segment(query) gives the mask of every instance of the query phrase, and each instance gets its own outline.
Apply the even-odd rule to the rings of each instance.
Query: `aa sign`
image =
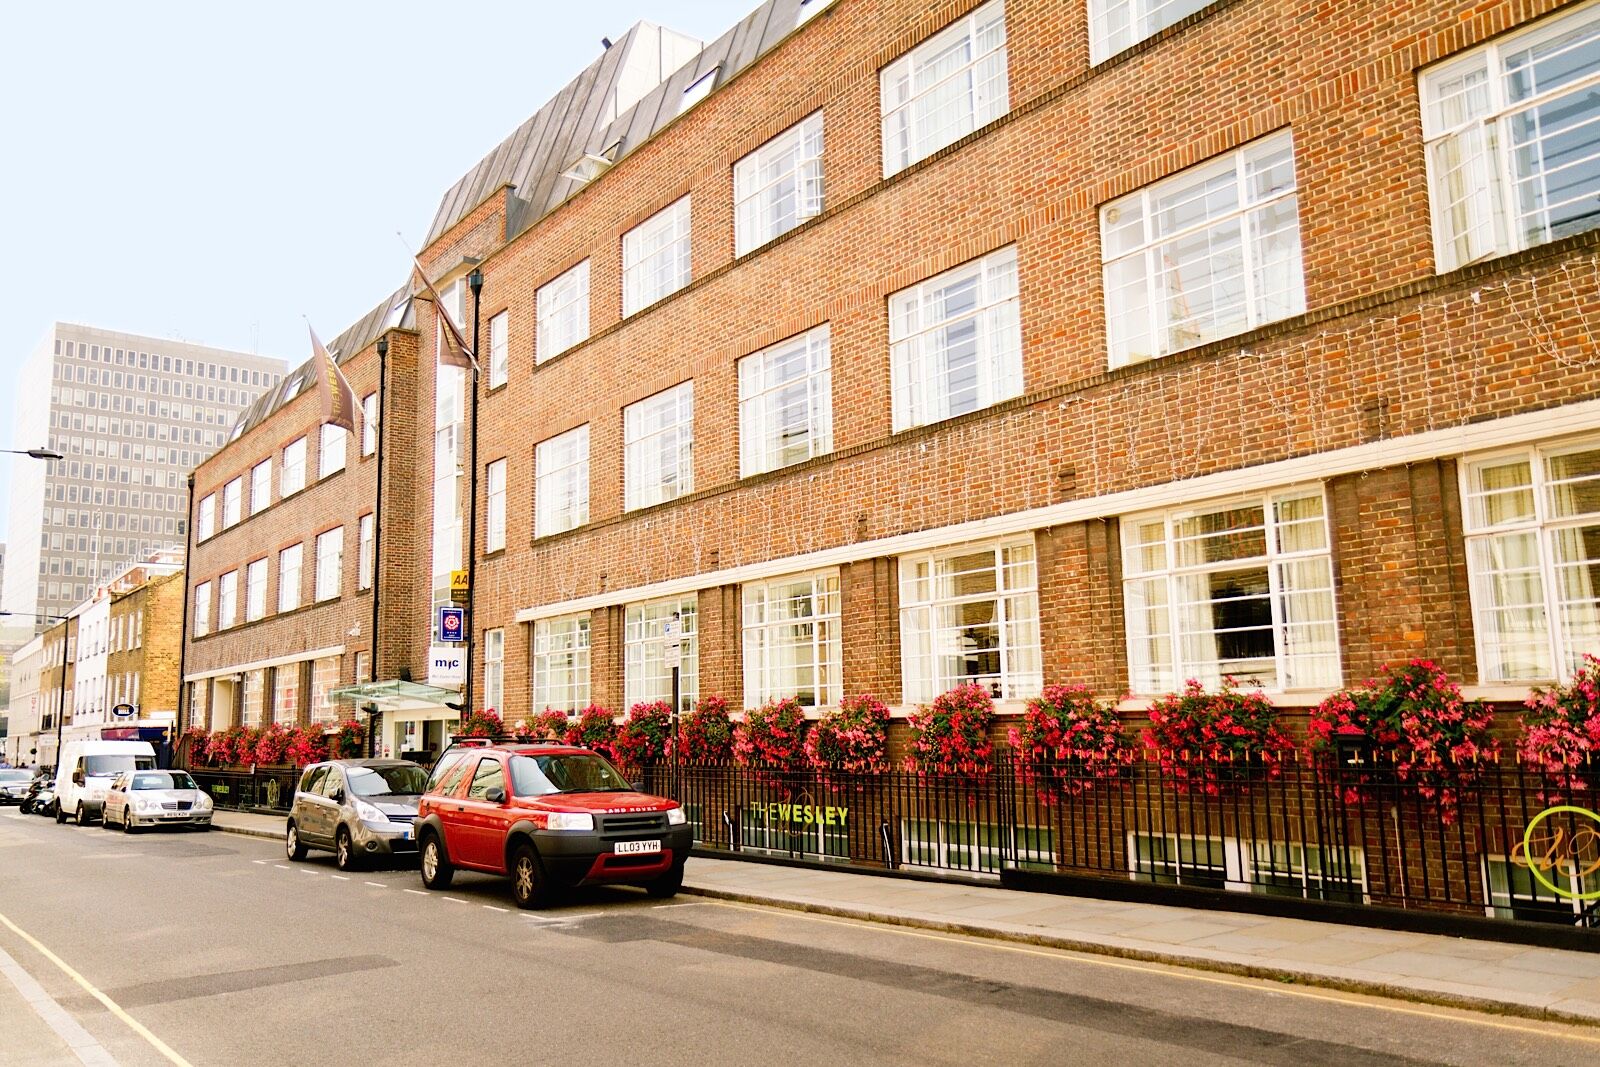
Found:
[[[1520,842],[1512,849],[1511,862],[1527,867],[1535,880],[1546,889],[1562,898],[1583,901],[1600,900],[1600,887],[1588,892],[1579,892],[1572,888],[1573,882],[1580,886],[1588,876],[1600,870],[1600,814],[1585,808],[1571,805],[1557,805],[1539,812],[1529,823]],[[1559,873],[1568,873],[1573,881],[1564,887],[1549,877],[1553,869]],[[1568,819],[1543,825],[1553,816],[1565,814]]]

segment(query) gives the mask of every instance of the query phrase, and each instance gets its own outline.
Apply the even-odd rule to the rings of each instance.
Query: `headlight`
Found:
[[[134,799],[134,807],[136,811],[145,812],[155,810],[157,805],[153,802],[140,798]]]
[[[355,810],[357,815],[363,822],[372,823],[386,823],[390,820],[384,812],[372,805],[358,799],[355,802]]]
[[[212,801],[208,794],[203,793],[199,793],[194,806],[199,809],[208,809],[212,807]]]
[[[688,821],[684,810],[680,807],[675,807],[667,811],[667,821],[669,825],[683,825]]]
[[[586,813],[551,813],[548,817],[547,827],[552,830],[579,831],[592,831],[594,827],[594,819],[592,814]]]

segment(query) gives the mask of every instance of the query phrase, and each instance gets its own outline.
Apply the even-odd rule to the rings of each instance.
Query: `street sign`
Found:
[[[452,599],[462,600],[466,598],[470,591],[468,572],[464,570],[453,570],[450,575],[450,592]]]
[[[136,713],[134,706],[128,703],[119,703],[112,708],[112,715],[116,718],[122,719],[135,717]]]
[[[681,668],[682,652],[682,625],[676,612],[674,617],[663,624],[663,636],[665,640],[663,647],[663,658],[665,669],[674,670]]]
[[[463,649],[448,645],[433,645],[430,649],[427,684],[436,688],[458,690],[462,688],[465,678],[465,653]]]
[[[464,640],[465,609],[458,607],[446,607],[439,608],[438,628],[439,640],[446,643],[460,642]]]

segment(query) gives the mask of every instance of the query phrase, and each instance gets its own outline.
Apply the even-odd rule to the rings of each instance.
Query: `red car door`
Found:
[[[460,863],[466,860],[468,845],[464,814],[464,803],[461,797],[478,760],[457,758],[454,766],[446,768],[432,791],[431,808],[437,813],[444,838],[445,852],[452,862]]]
[[[464,848],[459,861],[489,869],[500,870],[504,868],[505,813],[504,796],[498,801],[490,800],[488,794],[497,789],[502,795],[506,788],[503,764],[497,756],[485,755],[475,767],[462,800],[460,815]]]

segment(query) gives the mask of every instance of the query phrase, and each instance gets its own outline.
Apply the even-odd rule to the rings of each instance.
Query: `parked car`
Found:
[[[586,748],[547,744],[496,744],[449,749],[436,765],[419,808],[417,827],[423,885],[431,889],[448,888],[456,868],[511,875],[513,899],[522,908],[540,907],[555,890],[586,884],[613,883],[640,885],[653,896],[670,897],[679,890],[694,834],[681,807],[673,800],[636,791],[605,758]]]
[[[13,803],[20,804],[26,796],[33,779],[32,773],[24,768],[2,768],[0,772],[0,805]]]
[[[117,775],[125,771],[154,770],[156,765],[154,748],[146,741],[126,741],[86,740],[66,742],[62,750],[56,773],[57,791],[55,819],[60,823],[71,817],[80,826],[100,816],[108,788]]]
[[[56,802],[54,778],[47,775],[35,778],[29,788],[29,792],[21,803],[20,812],[27,814],[35,814],[47,817],[54,817],[56,809]]]
[[[102,825],[108,829],[117,824],[126,833],[133,833],[141,826],[210,827],[213,813],[213,802],[186,771],[178,770],[139,770],[123,772],[116,777],[106,794],[102,811]]]
[[[301,777],[286,824],[285,850],[289,860],[302,861],[310,848],[333,850],[340,870],[354,869],[368,860],[416,852],[416,841],[412,833],[420,798],[428,778],[425,768],[403,759],[333,760],[308,766]]]

